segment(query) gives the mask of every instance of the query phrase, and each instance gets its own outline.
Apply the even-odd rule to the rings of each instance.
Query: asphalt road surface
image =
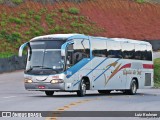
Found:
[[[51,97],[47,97],[43,92],[39,92],[27,91],[24,88],[23,78],[23,74],[22,70],[17,72],[1,74],[0,75],[0,111],[160,111],[160,89],[150,89],[138,90],[138,93],[135,95],[125,95],[119,92],[112,93],[107,95],[102,95],[100,94],[96,91],[88,91],[86,96],[84,97],[77,97],[76,93],[64,93],[66,92],[59,93],[55,93],[55,95]],[[138,118],[140,117],[135,118],[131,117],[127,118],[120,117],[122,118],[104,117],[87,117],[89,118],[79,117],[70,118],[62,117],[50,117],[46,118],[44,117],[42,118],[23,118],[25,120],[126,120],[133,120],[142,119],[142,120],[146,119],[148,120],[148,118]],[[0,118],[0,119],[5,120],[21,120],[22,118]],[[151,120],[160,119],[160,118],[149,118],[149,120]]]

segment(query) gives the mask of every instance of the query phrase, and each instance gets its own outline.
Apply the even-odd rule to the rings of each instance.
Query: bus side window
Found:
[[[147,60],[147,46],[145,45],[135,44],[135,59],[142,60]]]
[[[75,40],[73,47],[74,47],[73,50],[74,48],[73,59],[73,64],[75,64],[82,60],[84,58],[90,58],[90,53],[89,40],[81,39],[75,39],[74,42]]]
[[[124,43],[120,44],[122,45],[122,55],[124,59],[134,59],[135,51],[134,44],[128,43]]]
[[[107,41],[107,48],[108,52],[106,53],[108,53],[107,57],[112,58],[122,58],[122,54],[120,42],[115,41],[117,42],[113,41]]]
[[[147,60],[152,61],[152,47],[148,45],[147,46]]]
[[[107,49],[106,44],[106,40],[104,40],[92,39],[91,43],[92,45],[92,52],[93,56],[98,57],[107,57],[107,52],[106,47]]]

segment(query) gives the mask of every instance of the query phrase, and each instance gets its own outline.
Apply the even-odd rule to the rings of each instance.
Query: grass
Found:
[[[0,58],[8,58],[14,55],[13,53],[9,52],[3,52],[5,53],[0,53]]]
[[[69,11],[69,13],[74,14],[76,15],[80,13],[80,10],[76,8],[72,7],[74,8],[70,8]]]
[[[65,33],[81,33],[93,35],[94,33],[98,34],[101,29],[102,28],[97,27],[95,23],[94,25],[93,22],[88,20],[85,16],[80,15],[80,10],[76,8],[72,8],[66,9],[63,8],[55,10],[50,11],[50,10],[46,8],[42,8],[38,10],[30,9],[28,10],[22,9],[18,11],[9,13],[5,10],[0,16],[0,58],[6,57],[10,57],[12,54],[9,53],[18,53],[18,49],[22,43],[29,41],[32,38],[38,36],[50,34]]]
[[[154,60],[154,85],[156,88],[160,88],[160,58],[158,58]]]

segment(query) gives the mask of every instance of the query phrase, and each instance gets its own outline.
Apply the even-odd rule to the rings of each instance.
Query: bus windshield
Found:
[[[36,41],[34,42],[30,42],[29,47],[30,49],[28,53],[28,58],[27,62],[26,69],[25,73],[30,74],[44,75],[55,74],[62,72],[64,68],[64,61],[62,57],[61,56],[61,45],[66,41]]]

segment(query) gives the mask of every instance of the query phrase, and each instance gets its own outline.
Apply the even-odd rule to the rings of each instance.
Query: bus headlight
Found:
[[[30,79],[25,79],[24,82],[27,83],[31,83],[34,82]]]
[[[53,84],[57,83],[61,83],[65,82],[61,79],[56,79],[49,81]]]

